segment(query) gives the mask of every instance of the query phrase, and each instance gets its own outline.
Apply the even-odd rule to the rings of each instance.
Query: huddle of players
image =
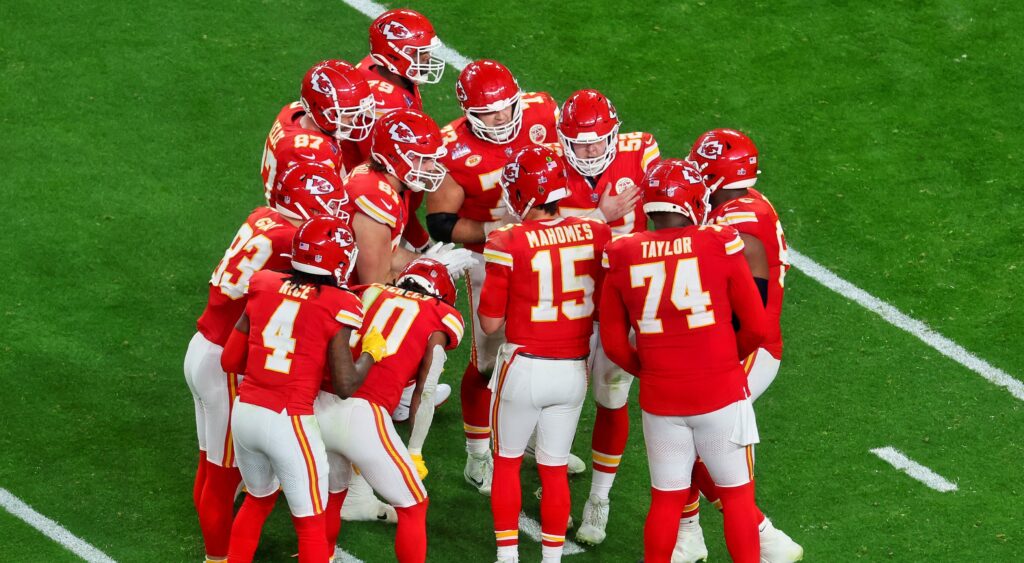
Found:
[[[604,541],[611,486],[628,438],[627,396],[634,376],[640,376],[640,399],[652,479],[652,502],[645,529],[645,561],[696,561],[708,557],[697,517],[699,493],[723,509],[728,550],[736,561],[795,561],[803,551],[759,512],[753,500],[753,444],[759,441],[751,403],[776,375],[782,350],[778,324],[786,264],[784,235],[773,208],[753,187],[757,172],[757,148],[740,132],[716,129],[699,138],[687,160],[662,159],[650,133],[621,133],[612,102],[594,90],[578,91],[560,109],[548,94],[523,93],[507,68],[492,60],[475,61],[461,72],[455,90],[466,115],[441,130],[423,112],[417,84],[438,82],[445,64],[431,54],[440,44],[427,18],[410,10],[390,10],[370,24],[371,55],[356,67],[334,59],[312,67],[303,80],[301,100],[282,109],[269,134],[262,167],[268,205],[251,213],[211,277],[209,300],[185,359],[186,379],[194,395],[201,457],[193,492],[209,561],[251,561],[263,523],[283,490],[299,537],[299,561],[322,561],[332,554],[354,467],[391,506],[398,525],[395,546],[400,562],[426,558],[426,466],[421,455],[448,349],[459,346],[464,322],[454,307],[456,278],[465,270],[473,312],[473,349],[460,391],[468,452],[465,478],[491,499],[499,561],[517,561],[520,460],[529,450],[536,458],[542,484],[542,548],[545,561],[559,561],[569,518],[569,453],[591,373],[598,409],[593,436],[593,480],[577,539],[594,544]],[[414,414],[408,449],[395,432],[391,416],[404,407]],[[434,245],[414,215],[426,194],[428,232],[436,240],[464,245]],[[236,516],[232,504],[241,479],[248,493]]]

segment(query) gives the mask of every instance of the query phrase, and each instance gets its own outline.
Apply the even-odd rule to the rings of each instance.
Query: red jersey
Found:
[[[649,166],[660,159],[660,152],[656,141],[651,134],[642,132],[619,133],[617,151],[615,158],[605,171],[597,178],[588,179],[580,174],[566,161],[565,166],[567,171],[570,196],[559,202],[559,208],[564,215],[591,216],[598,207],[598,203],[606,185],[610,183],[615,195],[631,184],[640,186]],[[608,223],[615,234],[626,234],[648,230],[646,216],[643,211],[642,198],[637,200],[635,208],[621,218]],[[559,142],[551,145],[561,155],[563,148]]]
[[[782,226],[777,213],[769,201],[761,193],[749,188],[746,196],[728,201],[711,212],[709,220],[721,225],[731,226],[741,233],[756,237],[764,247],[769,267],[768,296],[766,311],[768,319],[768,333],[762,346],[776,359],[781,359],[783,346],[781,330],[781,315],[784,293],[784,277],[789,267],[788,258],[788,250]]]
[[[379,73],[377,63],[368,55],[357,66],[367,81],[374,96],[376,104],[376,113],[378,118],[395,109],[409,108],[423,111],[423,105],[418,85],[412,82],[412,89],[407,89],[404,84],[391,82]],[[407,211],[409,219],[404,236],[413,247],[418,248],[429,243],[429,235],[416,216],[416,212],[422,204],[423,192],[415,192],[407,195]],[[370,138],[358,144],[358,151],[364,161],[370,157]]]
[[[406,88],[404,84],[391,82],[377,71],[379,67],[369,54],[357,66],[370,87],[373,93],[377,108],[376,112],[378,118],[393,110],[405,108],[410,109],[423,110],[422,98],[420,94],[418,85],[412,82],[412,89]]]
[[[313,161],[322,163],[336,169],[343,178],[345,174],[346,165],[351,166],[352,162],[346,159],[335,139],[321,132],[303,128],[299,123],[305,113],[300,102],[296,101],[284,107],[280,112],[274,122],[266,140],[261,167],[261,173],[265,189],[265,195],[269,203],[277,173],[282,172],[294,163]],[[349,156],[358,164],[359,154]]]
[[[559,109],[557,104],[548,93],[524,93],[521,99],[523,105],[522,128],[517,136],[510,143],[499,145],[482,139],[473,134],[465,116],[455,120],[443,129],[442,133],[447,153],[441,160],[455,182],[461,186],[465,193],[465,199],[457,215],[479,222],[487,222],[499,219],[507,213],[501,197],[501,190],[498,183],[509,157],[518,149],[533,144],[557,142],[556,123]],[[472,243],[464,245],[471,250],[482,253],[484,244]]]
[[[640,365],[640,405],[645,411],[659,415],[695,415],[714,411],[747,396],[746,377],[738,358],[736,334],[731,323],[734,305],[741,318],[753,307],[761,309],[759,297],[742,253],[744,244],[733,228],[714,226],[694,226],[645,232],[621,237],[607,245],[605,252],[607,275],[602,310],[602,330],[627,332],[625,326],[613,326],[627,319],[636,334],[636,347]],[[763,323],[763,311],[758,310],[759,318]]]
[[[207,340],[223,347],[233,328],[244,311],[245,302],[242,298],[247,290],[254,273],[264,269],[272,270],[289,268],[292,239],[297,229],[276,211],[264,206],[254,210],[240,228],[211,276],[207,306],[197,322],[197,329]]]
[[[390,412],[397,407],[404,389],[410,382],[417,380],[421,362],[430,352],[427,348],[428,338],[435,332],[442,332],[448,336],[448,351],[458,347],[464,332],[464,320],[456,309],[437,298],[403,290],[393,286],[374,284],[367,290],[381,293],[367,306],[363,331],[376,328],[386,340],[386,352],[384,358],[372,366],[364,382],[353,396],[381,405]]]
[[[345,186],[349,202],[348,210],[350,214],[363,213],[371,219],[388,227],[391,232],[391,247],[392,251],[398,246],[408,220],[407,190],[400,194],[393,189],[384,172],[375,171],[368,165],[364,164],[353,170],[345,179]]]
[[[289,415],[313,415],[313,402],[319,390],[327,362],[329,342],[344,325],[357,330],[361,326],[363,315],[359,298],[352,292],[332,286],[295,285],[287,281],[288,273],[264,271],[253,276],[250,283],[245,311],[250,322],[246,376],[239,389],[240,400],[279,412],[287,407]]]
[[[505,331],[508,342],[526,347],[524,352],[547,358],[574,358],[588,356],[595,311],[595,296],[603,277],[601,258],[603,249],[612,236],[607,224],[591,219],[574,217],[557,217],[552,219],[509,225],[491,232],[485,248],[486,274],[480,300],[479,314],[494,318],[506,317]]]

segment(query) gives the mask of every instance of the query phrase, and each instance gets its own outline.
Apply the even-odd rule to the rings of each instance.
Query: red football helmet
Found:
[[[425,290],[430,295],[442,300],[450,305],[454,306],[457,298],[457,291],[455,283],[445,265],[434,259],[421,257],[410,262],[403,270],[396,281],[396,285],[401,286],[404,281],[408,280],[415,283]]]
[[[657,212],[679,213],[687,217],[696,225],[705,224],[710,208],[710,191],[705,185],[702,174],[694,163],[681,159],[665,159],[651,166],[643,179],[643,209],[646,214]]]
[[[473,61],[462,70],[456,84],[456,95],[474,132],[483,140],[498,144],[508,143],[518,135],[521,129],[523,113],[521,101],[522,92],[517,82],[509,70],[502,64],[492,60]],[[501,111],[512,106],[512,112],[509,122],[488,127],[476,114]]]
[[[279,175],[274,190],[275,209],[284,216],[291,219],[303,221],[318,215],[331,215],[340,217],[347,222],[349,218],[348,213],[342,209],[349,201],[339,174],[331,167],[318,162],[302,162],[293,165]]]
[[[522,221],[531,209],[536,206],[554,202],[569,196],[566,171],[561,159],[555,151],[541,145],[533,145],[517,150],[505,166],[500,181],[506,206],[513,216]]]
[[[702,172],[711,191],[719,189],[741,189],[753,187],[757,181],[758,169],[758,153],[757,148],[751,139],[741,132],[733,129],[715,129],[702,134],[694,144],[687,159],[696,163]]]
[[[431,118],[420,111],[409,109],[398,109],[387,114],[377,121],[373,130],[371,143],[371,157],[391,174],[395,176],[411,190],[433,192],[439,187],[447,171],[438,160],[446,154],[439,128]]]
[[[596,90],[586,89],[573,93],[564,104],[557,123],[558,135],[566,157],[571,166],[583,176],[596,177],[603,173],[614,160],[616,156],[620,123],[615,109],[610,100]],[[575,153],[574,146],[585,145],[594,145],[604,142],[604,151],[594,156],[582,157]]]
[[[302,84],[300,100],[307,114],[321,130],[339,140],[363,141],[368,135],[375,119],[376,104],[368,84],[359,71],[349,63],[339,60],[327,60],[316,64],[306,74]]]
[[[417,84],[427,83],[432,84],[439,82],[444,72],[445,64],[443,60],[432,53],[442,45],[428,19],[421,14],[410,9],[393,9],[385,12],[372,22],[369,31],[370,53],[374,61],[394,73],[407,78]]]
[[[333,277],[338,287],[346,287],[357,258],[358,251],[353,234],[347,221],[335,216],[321,215],[310,219],[300,226],[293,238],[291,264],[295,270],[315,275],[328,275]]]

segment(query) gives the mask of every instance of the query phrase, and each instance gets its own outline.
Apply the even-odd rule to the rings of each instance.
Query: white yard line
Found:
[[[846,281],[813,260],[789,247],[789,255],[792,265],[810,277],[830,289],[880,316],[884,320],[916,337],[943,355],[966,367],[997,386],[1004,387],[1017,399],[1024,401],[1024,384],[1004,371],[973,354],[955,342],[933,330],[924,323],[908,316],[889,304]]]
[[[540,523],[528,516],[522,511],[519,517],[519,529],[537,543],[541,543],[541,527]],[[563,555],[572,555],[586,552],[583,548],[571,540],[566,539],[563,550]]]
[[[362,560],[350,554],[337,546],[334,555],[334,561],[337,563],[364,563]]]
[[[789,254],[792,265],[823,285],[875,313],[891,324],[913,335],[934,349],[994,384],[1006,388],[1016,399],[1024,401],[1024,384],[1004,371],[993,366],[948,338],[938,333],[922,322],[908,316],[889,304],[871,295],[836,275],[813,260],[790,247]],[[369,0],[341,0],[346,4],[372,19],[387,10],[385,6]],[[460,72],[471,60],[445,45],[438,51],[440,56]]]
[[[87,542],[76,536],[58,523],[41,514],[5,489],[0,488],[0,506],[54,541],[60,544],[86,561],[92,563],[116,563],[113,559]]]
[[[898,450],[890,446],[886,447],[871,449],[871,452],[897,469],[906,473],[911,477],[921,482],[932,489],[941,492],[958,491],[958,486],[928,468],[912,460]]]

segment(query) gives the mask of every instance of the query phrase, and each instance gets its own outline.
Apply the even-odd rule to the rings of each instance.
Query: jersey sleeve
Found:
[[[502,318],[506,316],[509,282],[513,268],[513,257],[511,251],[511,231],[507,228],[502,228],[491,233],[485,246],[484,253],[486,275],[480,297],[479,314],[493,318]]]
[[[640,166],[642,171],[646,173],[649,167],[660,160],[660,150],[656,141],[652,134],[648,133],[644,133],[641,140],[642,150],[642,154]]]
[[[363,320],[363,309],[359,298],[353,293],[342,290],[334,316],[335,320],[344,326],[357,330],[361,327]]]
[[[350,197],[354,197],[354,204],[357,210],[363,213],[372,219],[393,229],[397,226],[400,203],[389,186],[386,190],[373,179],[359,179],[359,185],[353,186],[354,190],[350,190]],[[373,182],[374,186],[367,186],[363,183]]]
[[[441,315],[441,331],[445,333],[448,337],[448,344],[445,350],[453,350],[459,346],[463,337],[465,328],[464,321],[460,313],[452,307],[443,307],[439,312]]]
[[[712,225],[711,228],[715,230],[718,238],[723,244],[725,254],[730,256],[742,253],[745,246],[743,241],[739,233],[736,229],[726,226]]]
[[[716,223],[720,225],[731,227],[742,233],[758,236],[758,228],[760,227],[758,213],[751,209],[729,204],[726,204],[721,214],[716,217]]]

